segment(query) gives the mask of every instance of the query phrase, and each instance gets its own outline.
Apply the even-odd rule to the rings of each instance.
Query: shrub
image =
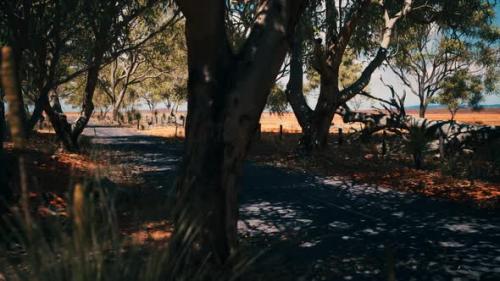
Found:
[[[407,152],[412,156],[414,162],[415,168],[420,169],[424,166],[424,160],[425,156],[429,150],[429,145],[432,140],[431,133],[427,130],[425,121],[422,125],[416,124],[412,124],[408,129],[408,133],[404,137],[404,147]]]

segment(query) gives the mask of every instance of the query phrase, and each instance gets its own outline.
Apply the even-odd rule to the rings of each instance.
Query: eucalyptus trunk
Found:
[[[421,100],[419,106],[419,117],[421,118],[425,118],[426,111],[427,109],[427,105],[425,101],[423,100]]]
[[[23,150],[26,143],[26,114],[19,81],[17,75],[12,48],[8,47],[2,47],[2,58],[1,71],[2,87],[8,104],[9,110],[8,118],[10,131],[11,131],[11,137],[15,148]]]
[[[98,79],[99,71],[100,66],[104,52],[100,50],[98,50],[95,55],[95,61],[94,66],[89,69],[87,74],[87,78],[86,85],[84,92],[84,98],[82,106],[82,110],[80,116],[75,123],[74,127],[71,133],[71,140],[74,145],[78,147],[78,141],[79,137],[89,122],[94,110],[93,98]]]
[[[4,152],[3,145],[6,134],[6,129],[7,129],[5,121],[5,108],[3,99],[4,97],[3,91],[1,88],[1,81],[0,84],[0,163],[2,163],[0,170],[0,219],[2,214],[6,212],[8,208],[5,203],[11,200],[12,194],[10,189],[6,171],[7,165],[3,164],[7,161],[5,157]]]
[[[190,247],[192,250],[179,259],[186,261],[194,256],[201,257],[210,256],[210,261],[216,264],[225,265],[229,258],[237,249],[238,190],[237,182],[241,173],[242,163],[255,133],[270,90],[284,60],[287,50],[287,34],[293,26],[298,15],[302,1],[277,0],[262,2],[258,8],[259,16],[251,34],[238,54],[233,54],[226,36],[224,1],[187,1],[177,1],[186,18],[186,35],[188,51],[189,80],[188,85],[188,110],[184,158],[177,184],[178,199],[175,220],[176,230],[173,238],[172,249],[178,252]],[[191,237],[197,247],[185,241]]]

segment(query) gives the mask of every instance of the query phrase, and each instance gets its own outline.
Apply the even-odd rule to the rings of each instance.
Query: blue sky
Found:
[[[497,3],[496,8],[495,6],[496,18],[496,25],[499,26],[500,26],[500,4]]]

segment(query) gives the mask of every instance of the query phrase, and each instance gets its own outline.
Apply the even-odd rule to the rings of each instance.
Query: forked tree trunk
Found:
[[[300,147],[306,151],[311,151],[315,149],[323,149],[326,145],[330,127],[336,108],[334,105],[335,91],[335,84],[330,81],[325,81],[328,79],[326,75],[321,77],[320,96],[317,104],[314,110],[309,107],[305,98],[303,91],[303,51],[301,31],[298,31],[296,36],[293,42],[290,54],[290,76],[286,91],[287,99],[290,104],[299,124],[302,129],[302,136],[300,142]]]
[[[116,101],[113,105],[112,114],[113,121],[118,122],[120,122],[119,117],[120,110],[122,106],[125,95],[126,95],[128,86],[126,84],[123,89],[121,89]]]
[[[71,133],[71,140],[74,146],[78,147],[78,139],[81,134],[87,125],[93,113],[94,109],[93,98],[98,79],[99,71],[99,67],[101,63],[104,52],[98,51],[95,56],[95,60],[97,61],[96,66],[89,69],[87,76],[87,80],[85,89],[84,94],[84,98],[82,106],[82,110],[80,116],[75,123],[74,127]]]
[[[320,92],[317,104],[312,113],[312,118],[307,117],[308,107],[303,96],[301,86],[301,71],[300,61],[294,57],[301,53],[301,45],[295,44],[291,55],[290,78],[287,97],[303,129],[303,135],[301,139],[301,144],[307,151],[324,149],[327,145],[329,132],[335,113],[339,107],[363,91],[368,84],[373,73],[383,62],[387,55],[387,51],[396,22],[411,10],[412,0],[406,0],[401,10],[392,17],[384,6],[384,27],[378,52],[371,62],[367,65],[357,80],[349,86],[341,90],[339,88],[339,81],[340,67],[345,52],[353,32],[360,22],[361,15],[366,12],[373,1],[364,0],[359,3],[358,8],[353,11],[349,18],[345,19],[338,35],[337,32],[338,12],[334,2],[327,2],[325,6],[327,22],[325,38],[326,46],[322,46],[322,40],[315,40],[314,57],[312,61],[312,65],[321,77]]]
[[[241,166],[251,140],[254,134],[271,88],[282,64],[287,50],[286,34],[293,26],[303,1],[276,0],[263,2],[258,9],[259,15],[251,34],[238,55],[233,55],[226,36],[225,21],[225,1],[177,1],[186,17],[186,35],[188,50],[189,79],[188,88],[188,111],[184,158],[177,184],[178,197],[175,221],[176,229],[171,246],[174,251],[186,254],[178,258],[183,262],[198,260],[210,256],[209,262],[219,265],[225,265],[231,254],[235,252],[237,244],[238,196],[237,181],[241,172]]]
[[[337,96],[334,94],[335,88],[325,84],[322,83],[320,91],[320,98],[318,99],[318,103],[312,115],[312,119],[309,127],[303,129],[303,135],[301,138],[301,145],[308,151],[316,150],[317,151],[323,150],[327,146],[329,133],[335,113],[338,107],[333,99]],[[321,94],[322,91],[330,91],[330,94]]]
[[[56,134],[64,149],[68,151],[78,151],[78,145],[73,142],[71,135],[71,125],[69,124],[65,115],[54,110],[50,104],[48,94],[43,96],[47,98],[41,100],[44,110],[48,117],[53,127]]]
[[[43,97],[40,96],[35,102],[33,113],[32,113],[28,122],[27,129],[28,132],[31,132],[35,127],[41,118],[43,112],[43,108],[42,101]]]
[[[303,68],[303,46],[301,30],[297,27],[298,31],[294,37],[290,52],[290,77],[285,91],[288,103],[289,102],[299,124],[302,129],[302,133],[305,134],[310,131],[312,119],[313,111],[308,105],[303,92],[303,77],[304,73]]]

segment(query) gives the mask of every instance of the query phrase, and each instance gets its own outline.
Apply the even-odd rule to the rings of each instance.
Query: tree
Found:
[[[61,73],[60,60],[68,51],[66,44],[70,38],[78,28],[77,19],[82,7],[81,3],[76,0],[63,1],[59,0],[49,1],[0,1],[0,25],[7,27],[0,31],[0,42],[13,48],[14,63],[18,66],[16,76],[19,80],[18,84],[22,86],[18,94],[29,97],[34,104],[35,108],[29,120],[25,120],[27,131],[32,129],[40,116],[43,109],[43,102],[48,100],[48,94],[53,87],[54,80]]]
[[[370,80],[371,74],[385,60],[391,38],[397,22],[412,11],[414,2],[410,0],[390,4],[383,1],[367,1],[355,1],[346,3],[330,1],[314,3],[309,13],[317,14],[318,5],[325,12],[318,15],[320,23],[316,25],[325,33],[325,40],[319,37],[314,39],[310,61],[310,65],[320,76],[319,95],[317,103],[314,109],[310,108],[303,97],[303,67],[302,58],[304,54],[303,47],[303,39],[299,36],[295,37],[290,56],[290,78],[287,88],[287,96],[303,132],[301,144],[306,150],[321,149],[326,146],[329,131],[335,112],[350,99],[363,92]],[[362,48],[373,49],[373,44],[378,44],[376,54],[363,70],[355,70],[360,73],[356,79],[352,79],[353,75],[345,75],[345,71],[353,60],[348,58],[353,56],[354,52]],[[379,36],[370,35],[375,31]],[[369,38],[362,42],[359,38]],[[341,84],[343,79],[345,84]]]
[[[485,39],[480,41],[482,45],[472,44],[472,37],[457,35],[451,28],[441,27],[436,24],[413,27],[397,38],[396,54],[389,59],[389,65],[393,72],[398,76],[400,80],[419,100],[419,117],[424,118],[428,105],[442,89],[443,85],[442,81],[451,77],[460,71],[468,70],[471,75],[481,73],[490,78],[496,70],[490,60],[492,58],[491,47],[484,43],[495,42],[495,38]],[[478,26],[479,22],[474,24]]]
[[[182,66],[186,64],[186,52],[185,43],[182,35],[183,25],[177,16],[163,16],[153,22],[167,21],[168,25],[162,31],[157,33],[147,41],[115,58],[111,63],[103,67],[98,77],[97,90],[95,98],[99,101],[97,105],[102,108],[112,108],[113,120],[118,121],[119,111],[127,106],[132,105],[139,100],[159,102],[165,100],[174,100],[176,93],[186,92],[178,90],[186,87],[187,71]],[[74,106],[81,104],[81,93],[83,85],[81,77],[78,82],[66,85],[66,100]],[[151,27],[147,25],[145,19],[139,19],[137,23],[134,23],[126,40],[131,42],[140,41],[137,36],[146,34]]]
[[[255,132],[268,96],[283,63],[287,50],[287,40],[293,31],[304,1],[273,0],[269,1],[253,2],[256,16],[251,29],[239,47],[235,48],[229,43],[226,21],[227,9],[225,1],[211,1],[179,0],[177,2],[186,18],[186,39],[188,54],[188,110],[184,157],[177,183],[178,195],[177,203],[178,211],[175,220],[176,229],[171,245],[173,250],[186,254],[179,257],[182,261],[191,260],[186,255],[209,257],[209,261],[221,265],[225,264],[231,254],[235,252],[237,243],[238,193],[236,185],[247,150]],[[186,235],[196,241],[196,249],[186,242]],[[238,0],[227,5],[240,5]],[[186,246],[194,251],[186,251]]]
[[[272,114],[276,114],[281,115],[286,111],[288,104],[285,91],[280,85],[277,85],[273,86],[269,95],[266,103],[266,107]]]
[[[139,16],[147,17],[149,10],[160,2],[156,0],[141,1],[137,0],[111,1],[49,0],[51,1],[4,1],[0,3],[0,22],[8,27],[0,32],[0,40],[14,47],[16,65],[20,65],[19,78],[25,95],[32,97],[34,109],[27,126],[31,130],[44,110],[47,115],[65,149],[74,150],[78,148],[77,140],[92,115],[93,109],[92,101],[100,69],[122,53],[129,51],[144,43],[161,30],[164,26],[149,30],[141,35],[133,43],[122,39],[128,35],[130,28]],[[72,129],[65,115],[54,111],[49,103],[49,93],[60,85],[84,74],[86,75],[86,82],[82,95],[82,112]],[[160,4],[161,10],[167,4]]]
[[[129,0],[131,1],[124,1],[117,5],[113,2],[105,2],[99,1],[95,2],[87,1],[86,18],[92,31],[91,41],[90,39],[91,51],[87,59],[87,74],[81,114],[72,129],[63,114],[55,114],[51,111],[49,106],[44,107],[57,133],[57,126],[62,127],[58,134],[68,150],[78,149],[78,138],[89,121],[92,115],[94,108],[93,101],[93,96],[98,83],[99,72],[102,65],[106,65],[105,53],[115,51],[109,58],[115,59],[121,54],[126,53],[130,62],[129,72],[125,75],[126,79],[130,78],[130,71],[138,66],[135,54],[132,50],[145,43],[160,31],[172,23],[177,14],[165,22],[159,20],[159,27],[154,25],[156,28],[151,31],[131,36],[131,31],[130,27],[141,23],[145,12],[152,8],[158,1],[154,0],[148,1],[143,4],[139,1]],[[132,36],[134,40],[129,40]]]
[[[126,80],[124,80],[118,88],[121,88],[119,97],[115,102],[113,111],[117,112],[120,108],[127,89],[131,90],[137,94],[137,99],[141,99],[146,102],[152,112],[157,104],[165,100],[179,102],[186,99],[184,90],[187,86],[187,72],[185,67],[187,61],[186,48],[182,32],[184,25],[181,21],[172,25],[169,29],[155,37],[137,51],[135,55],[139,57],[139,61]],[[109,90],[106,92],[112,97],[113,91]],[[124,73],[129,73],[126,69]],[[113,83],[116,84],[116,78]]]
[[[476,21],[479,17],[484,24],[492,20],[492,3],[483,0],[473,1],[454,1],[444,0],[428,1],[414,0],[412,1],[324,1],[312,2],[313,7],[307,12],[318,19],[311,22],[313,31],[320,30],[315,39],[295,37],[291,58],[290,80],[287,88],[289,100],[293,110],[303,129],[302,145],[308,150],[326,147],[329,129],[335,113],[351,99],[358,95],[370,96],[365,89],[374,70],[381,65],[393,49],[390,43],[395,35],[401,34],[413,27],[435,23],[439,26],[454,27],[454,32],[463,36],[476,37],[485,30],[488,37],[493,35],[486,25]],[[308,64],[321,76],[320,92],[317,104],[314,109],[310,108],[303,97],[302,84],[301,54],[307,54],[307,50],[301,50],[305,44],[300,44],[304,41],[312,40],[312,54]],[[366,64],[354,83],[342,86],[339,82],[342,72],[341,67],[344,57],[350,51],[354,52],[356,59],[372,57],[371,61]],[[306,35],[310,34],[306,23]]]
[[[458,110],[466,104],[468,103],[472,109],[478,110],[481,108],[479,104],[483,97],[482,94],[484,90],[481,79],[477,76],[470,75],[470,73],[464,69],[454,73],[452,76],[441,81],[441,91],[434,100],[438,103],[446,106],[451,115],[451,121],[455,121],[455,116]]]

